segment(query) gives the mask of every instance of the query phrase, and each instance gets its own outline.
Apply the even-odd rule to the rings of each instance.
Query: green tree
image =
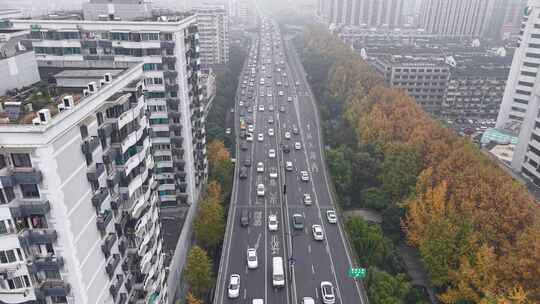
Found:
[[[341,201],[348,200],[352,181],[352,170],[350,165],[350,161],[347,156],[349,150],[344,146],[340,146],[335,149],[331,149],[327,150],[327,161],[329,170],[332,176],[337,193]]]
[[[205,251],[200,247],[195,245],[190,250],[186,259],[186,264],[184,270],[186,279],[192,293],[195,297],[200,298],[204,297],[212,287],[214,283],[214,276],[212,272],[212,262]]]
[[[382,164],[382,169],[379,178],[382,185],[382,188],[393,202],[398,202],[407,197],[410,193],[414,191],[417,177],[422,169],[422,160],[419,155],[419,149],[415,146],[400,144],[395,144],[387,147],[384,151],[384,160]]]
[[[359,217],[353,217],[346,221],[346,228],[351,238],[352,244],[360,258],[360,261],[363,266],[377,266],[383,268],[391,265],[393,250],[391,241],[383,236],[381,228],[377,225],[371,224]]]
[[[373,187],[366,189],[362,190],[361,195],[362,206],[379,211],[383,210],[389,206],[390,201],[386,193],[382,189]]]
[[[197,298],[190,292],[189,291],[186,297],[186,300],[187,304],[203,304],[205,303],[201,300]]]
[[[400,274],[393,276],[384,271],[380,270],[375,267],[370,267],[368,270],[367,282],[369,299],[371,304],[406,304],[406,296],[407,296],[411,287],[404,274]]]
[[[224,236],[225,228],[225,223],[224,208],[217,199],[206,196],[200,203],[198,212],[193,224],[196,242],[207,250],[214,252],[222,241]]]

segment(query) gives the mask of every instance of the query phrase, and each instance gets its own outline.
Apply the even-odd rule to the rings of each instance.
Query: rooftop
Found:
[[[68,78],[78,85],[70,86],[60,86],[57,84],[51,84],[41,81],[30,86],[9,91],[6,95],[0,97],[0,125],[5,124],[34,124],[33,120],[38,116],[39,110],[48,109],[52,119],[66,107],[64,97],[70,96],[74,107],[82,102],[89,93],[84,91],[79,84],[86,84],[99,78],[103,78],[106,73],[110,73],[112,77],[111,80],[120,77],[126,70],[112,69],[95,69],[93,70],[65,70],[55,75],[55,78]],[[99,89],[99,83],[94,83],[96,87],[95,90]]]

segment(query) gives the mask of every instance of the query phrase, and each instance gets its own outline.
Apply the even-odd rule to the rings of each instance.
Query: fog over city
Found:
[[[428,304],[540,304],[540,0],[0,0],[0,304]]]

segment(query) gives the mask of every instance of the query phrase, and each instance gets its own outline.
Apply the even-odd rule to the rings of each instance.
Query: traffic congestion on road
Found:
[[[250,47],[248,58],[241,73],[235,107],[235,132],[237,147],[235,177],[228,222],[214,303],[245,303],[256,304],[367,303],[362,286],[347,276],[347,271],[353,264],[330,190],[324,162],[317,112],[305,74],[293,47],[283,39],[277,25],[271,19],[263,17],[259,34]]]

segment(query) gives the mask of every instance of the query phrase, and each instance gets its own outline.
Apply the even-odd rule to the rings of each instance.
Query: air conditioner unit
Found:
[[[98,89],[97,86],[96,82],[91,82],[89,83],[88,83],[87,87],[90,94],[92,94],[96,93]]]
[[[35,125],[40,125],[41,123],[41,121],[39,117],[35,117],[37,118],[32,119],[32,124]]]
[[[102,87],[106,84],[105,80],[101,79],[100,82],[100,87]]]
[[[88,89],[83,89],[83,96],[86,97],[90,95],[90,91],[89,93]]]
[[[74,107],[74,100],[72,95],[67,95],[63,97],[63,104],[65,109],[70,109]]]
[[[41,124],[47,124],[51,119],[51,114],[49,109],[42,109],[38,111],[38,116],[40,120]]]
[[[104,79],[105,83],[111,83],[112,81],[112,74],[110,73],[105,73],[104,75]]]
[[[67,109],[69,109],[69,107],[66,107],[65,104],[61,103],[57,105],[59,112],[61,112]]]

